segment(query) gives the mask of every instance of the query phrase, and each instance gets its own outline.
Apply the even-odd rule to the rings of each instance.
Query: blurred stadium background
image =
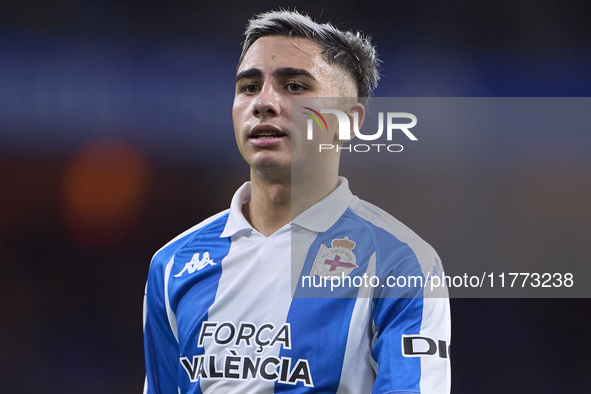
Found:
[[[248,178],[248,170],[234,145],[231,117],[235,69],[245,22],[252,14],[283,6],[294,6],[321,21],[331,21],[344,29],[359,29],[373,36],[385,63],[377,96],[589,96],[591,92],[591,3],[583,1],[375,1],[347,3],[334,1],[280,3],[261,0],[239,3],[224,1],[110,0],[101,2],[88,0],[8,0],[0,3],[0,309],[0,391],[4,393],[141,393],[144,375],[142,337],[142,298],[149,262],[154,252],[171,238],[210,215],[226,208],[235,189]],[[539,134],[536,129],[519,138],[532,140],[511,153],[517,171],[507,178],[506,154],[497,154],[498,144],[491,145],[482,167],[458,171],[442,180],[432,173],[434,163],[417,163],[412,177],[400,180],[396,216],[430,242],[445,261],[472,258],[486,252],[491,259],[513,253],[521,258],[578,259],[589,265],[591,170],[589,135]],[[452,300],[453,329],[453,393],[591,393],[590,356],[591,302],[587,299],[561,300]],[[460,199],[436,199],[431,194],[454,187]],[[505,229],[512,229],[519,239],[504,240]]]

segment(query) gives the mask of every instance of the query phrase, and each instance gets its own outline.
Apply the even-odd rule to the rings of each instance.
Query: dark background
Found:
[[[583,1],[445,1],[309,2],[281,3],[262,1],[245,3],[153,0],[98,1],[82,0],[0,2],[0,316],[0,391],[7,393],[136,393],[142,390],[144,374],[142,340],[142,298],[149,261],[156,250],[177,234],[228,206],[234,190],[248,178],[248,170],[234,145],[230,111],[233,98],[233,79],[245,22],[252,14],[281,6],[296,6],[322,22],[330,20],[342,29],[360,29],[372,36],[385,63],[377,96],[588,96],[591,92],[591,3]],[[511,156],[520,159],[517,173],[508,178],[503,144],[493,143],[477,167],[465,168],[455,177],[441,178],[434,163],[417,163],[412,172],[397,173],[396,216],[430,242],[447,262],[507,255],[509,249],[533,263],[576,259],[589,264],[591,163],[571,154],[586,148],[560,131],[540,135],[537,130],[524,130],[524,136],[506,136],[501,130],[482,139],[510,143],[513,137],[530,140]],[[590,356],[591,302],[587,299],[452,299],[453,393],[591,393]],[[447,199],[434,192],[453,188]],[[502,236],[512,228],[512,239]]]

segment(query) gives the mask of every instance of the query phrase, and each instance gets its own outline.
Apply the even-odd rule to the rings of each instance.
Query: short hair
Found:
[[[275,35],[290,37],[298,37],[310,39],[321,47],[324,58],[329,64],[336,64],[345,70],[349,72],[355,82],[359,98],[370,98],[380,78],[379,69],[381,61],[378,57],[375,47],[371,42],[371,37],[364,35],[360,32],[342,31],[329,23],[320,24],[315,22],[307,15],[300,14],[296,11],[279,10],[262,13],[254,16],[248,23],[244,34],[246,35],[238,65],[240,66],[248,49],[258,38]]]

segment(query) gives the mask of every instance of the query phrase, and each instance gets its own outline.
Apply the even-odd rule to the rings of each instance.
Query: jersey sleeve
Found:
[[[149,270],[144,299],[144,344],[146,377],[144,393],[151,394],[166,394],[178,392],[178,380],[179,348],[177,340],[172,330],[168,315],[173,312],[167,312],[166,301],[165,279],[168,279],[166,273],[166,266],[159,261],[156,255]]]
[[[383,274],[396,277],[403,276],[407,282],[413,277],[421,277],[424,282],[403,289],[386,287],[374,301],[373,321],[374,327],[374,338],[372,352],[372,357],[376,365],[376,379],[372,393],[378,394],[395,393],[449,394],[451,383],[449,352],[451,326],[449,301],[446,291],[435,294],[430,294],[428,283],[424,281],[433,270],[437,271],[441,266],[435,252],[427,245],[432,253],[414,253],[408,249],[395,266]],[[419,264],[419,259],[426,260]]]

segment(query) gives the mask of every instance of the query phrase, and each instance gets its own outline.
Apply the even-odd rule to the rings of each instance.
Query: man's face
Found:
[[[332,97],[341,96],[356,97],[356,92],[353,81],[349,74],[338,66],[328,64],[322,57],[320,47],[312,41],[304,38],[292,38],[280,36],[267,36],[259,39],[249,48],[238,70],[233,108],[232,113],[237,144],[243,157],[255,172],[266,171],[277,176],[288,175],[291,169],[291,152],[303,140],[303,136],[292,136],[291,118],[291,99],[295,97]],[[332,143],[334,136],[325,134],[326,143]]]

